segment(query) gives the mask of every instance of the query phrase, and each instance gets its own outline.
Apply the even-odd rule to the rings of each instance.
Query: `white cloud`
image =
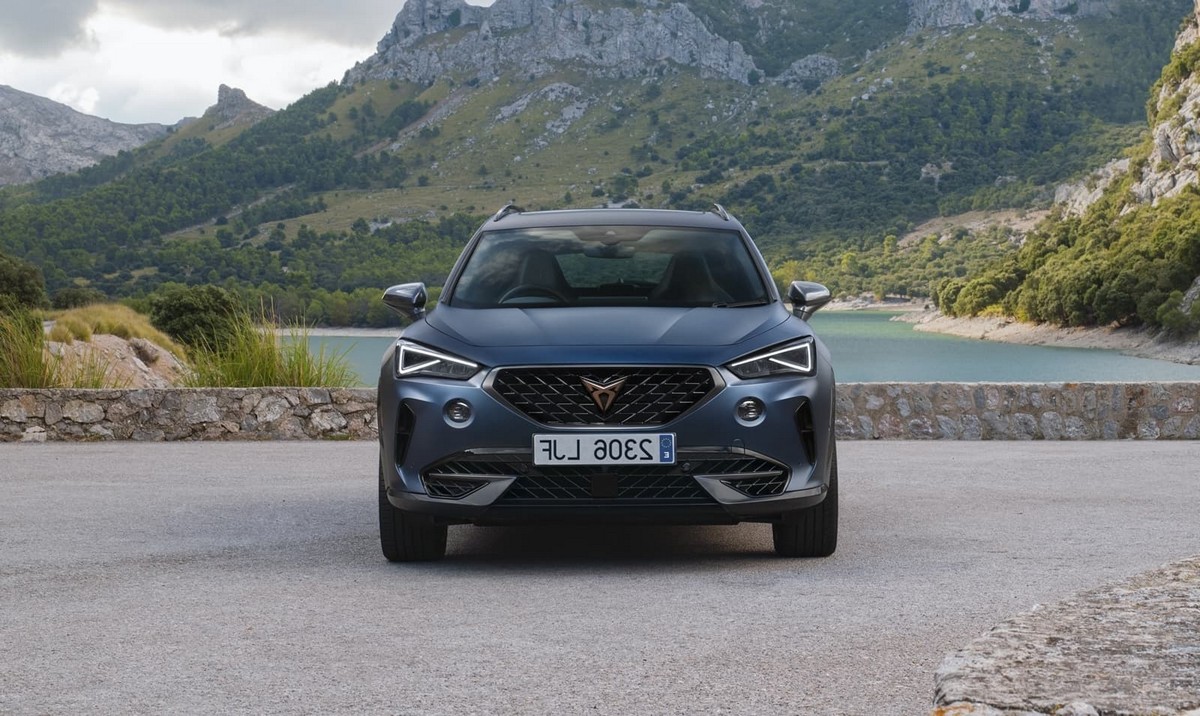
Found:
[[[250,99],[275,108],[283,107],[311,90],[341,78],[347,68],[370,55],[374,46],[354,47],[282,34],[266,34],[254,37],[225,35],[219,30],[169,30],[145,24],[135,17],[116,13],[102,6],[101,11],[86,22],[85,30],[94,40],[88,47],[70,49],[51,59],[34,60],[8,55],[0,57],[0,75],[13,87],[60,101],[88,113],[123,122],[149,122],[172,123],[186,116],[197,116],[216,101],[217,88],[222,83],[245,90]]]
[[[98,90],[94,87],[81,88],[68,83],[57,83],[46,96],[50,99],[67,105],[86,114],[95,114],[99,96]]]
[[[126,123],[156,122],[170,124],[186,116],[196,116],[215,103],[219,84],[242,88],[253,101],[280,109],[314,89],[342,78],[345,71],[374,52],[376,41],[386,33],[403,0],[302,0],[61,0],[44,0],[33,6],[26,0],[0,0],[0,82],[30,93],[55,99],[87,113]],[[474,5],[491,5],[490,0],[469,0]]]

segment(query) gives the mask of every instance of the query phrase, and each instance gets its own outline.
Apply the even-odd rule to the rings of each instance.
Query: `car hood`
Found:
[[[648,345],[671,346],[700,346],[733,345],[743,342],[786,321],[790,314],[780,303],[774,303],[762,306],[734,308],[596,307],[469,309],[440,306],[425,319],[432,328],[467,345],[501,347],[629,346]]]

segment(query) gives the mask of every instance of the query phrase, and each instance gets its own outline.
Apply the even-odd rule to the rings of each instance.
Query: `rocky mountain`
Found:
[[[1131,191],[1137,202],[1144,204],[1157,204],[1161,199],[1177,196],[1187,188],[1196,186],[1200,180],[1200,72],[1197,62],[1200,57],[1200,0],[1197,1],[1196,13],[1182,29],[1176,43],[1172,62],[1165,71],[1152,96],[1152,151]]]
[[[490,7],[471,6],[463,0],[407,0],[388,34],[379,43],[376,55],[352,69],[346,79],[398,79],[427,84],[451,72],[467,74],[474,79],[489,79],[499,68],[518,66],[534,77],[549,74],[558,62],[569,62],[598,76],[619,77],[646,75],[673,64],[698,68],[705,77],[717,77],[749,83],[757,69],[740,44],[718,37],[685,5],[642,0],[631,7],[566,0],[498,0]],[[436,42],[427,41],[431,36],[449,32]]]
[[[168,127],[158,124],[122,124],[81,113],[65,105],[0,84],[0,185],[31,182],[56,173],[71,172],[93,164],[101,159],[139,146],[167,134]]]
[[[1062,206],[1068,215],[1081,216],[1107,193],[1110,187],[1135,171],[1124,201],[1123,213],[1128,213],[1142,205],[1157,206],[1161,200],[1178,196],[1188,188],[1200,184],[1200,76],[1196,62],[1200,54],[1200,0],[1197,0],[1195,14],[1185,22],[1176,40],[1172,61],[1153,90],[1149,110],[1151,122],[1149,157],[1136,165],[1127,158],[1114,161],[1090,174],[1078,183],[1064,184],[1056,192],[1055,203]]]
[[[1034,20],[1058,20],[1062,21],[1086,17],[1106,17],[1114,15],[1120,7],[1120,0],[908,0],[910,8],[910,26],[915,29],[958,26],[985,22],[997,17],[1009,16]]]
[[[214,128],[218,130],[241,125],[251,125],[274,114],[275,110],[250,100],[243,90],[220,84],[218,91],[218,103],[208,109],[205,116],[216,121]]]
[[[169,127],[161,124],[122,124],[82,113],[48,99],[0,85],[0,185],[28,183],[56,174],[73,172],[93,165],[124,150],[132,150],[196,124],[196,118],[186,118]],[[271,115],[276,111],[250,100],[244,91],[221,84],[218,90],[217,103],[205,110],[203,127],[185,134],[201,134],[246,128]]]
[[[545,76],[566,62],[597,77],[632,77],[662,74],[677,66],[698,69],[702,76],[752,84],[764,79],[791,86],[823,81],[838,74],[840,61],[858,58],[835,56],[862,46],[872,32],[878,46],[901,35],[906,28],[897,24],[887,27],[895,10],[907,11],[907,32],[985,23],[1000,18],[1066,22],[1085,18],[1114,16],[1123,4],[1142,4],[1150,0],[910,0],[880,4],[876,11],[842,7],[852,26],[823,36],[811,27],[829,23],[838,8],[826,8],[822,1],[765,3],[760,0],[721,4],[702,0],[671,2],[664,0],[630,0],[621,4],[576,0],[498,0],[490,7],[471,6],[463,0],[408,0],[379,44],[375,55],[346,73],[349,82],[371,79],[406,80],[426,85],[451,72],[470,80],[487,80],[507,68],[520,68],[531,77]],[[839,35],[859,34],[858,42],[833,49]],[[865,50],[876,49],[868,39]]]

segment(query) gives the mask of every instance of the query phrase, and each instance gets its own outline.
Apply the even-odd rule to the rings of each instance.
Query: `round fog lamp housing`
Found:
[[[444,414],[446,418],[451,424],[464,425],[470,422],[473,416],[473,411],[471,406],[467,401],[460,399],[455,399],[450,401],[445,405]]]
[[[756,398],[746,398],[737,403],[735,412],[739,420],[746,422],[755,422],[761,419],[765,414],[765,406],[763,402]]]

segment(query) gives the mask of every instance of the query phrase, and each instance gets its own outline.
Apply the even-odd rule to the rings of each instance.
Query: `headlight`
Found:
[[[407,341],[402,340],[397,343],[395,365],[397,377],[428,376],[460,380],[468,379],[478,371],[480,366],[476,363]]]
[[[806,338],[800,342],[754,354],[746,358],[738,360],[728,365],[729,370],[742,380],[784,374],[814,375],[815,369],[813,338]]]

